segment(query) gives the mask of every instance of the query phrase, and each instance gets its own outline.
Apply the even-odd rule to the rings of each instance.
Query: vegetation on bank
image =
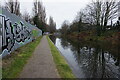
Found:
[[[41,35],[39,38],[38,38],[34,41],[25,45],[20,48],[19,48],[15,51],[12,53],[11,54],[11,55],[6,56],[2,61],[2,78],[17,78],[22,70],[24,66],[27,62],[27,61],[32,55],[32,54],[34,51],[36,47],[39,43],[42,37]]]
[[[120,32],[116,32],[112,30],[111,31],[107,31],[101,34],[101,36],[97,36],[95,31],[83,31],[78,33],[76,32],[72,33],[67,35],[67,37],[75,39],[78,39],[82,41],[96,41],[109,42],[114,44],[119,42],[120,40]],[[66,35],[65,34],[65,36],[66,36]]]
[[[61,31],[62,36],[68,36],[74,38],[78,38],[80,40],[87,41],[85,40],[96,41],[106,41],[106,40],[108,41],[115,42],[119,40],[120,40],[120,17],[115,14],[118,14],[118,2],[115,2],[115,0],[112,0],[104,2],[100,0],[95,0],[97,1],[91,1],[91,3],[90,3],[84,8],[78,12],[74,20],[70,23],[68,22],[70,21],[65,20],[62,25],[60,30],[59,28],[60,33]],[[113,20],[116,19],[117,19],[117,21]]]
[[[61,78],[75,78],[75,77],[72,72],[72,71],[64,58],[60,53],[57,48],[56,48],[52,42],[47,35],[48,42],[51,49],[51,52],[55,63],[59,74]]]

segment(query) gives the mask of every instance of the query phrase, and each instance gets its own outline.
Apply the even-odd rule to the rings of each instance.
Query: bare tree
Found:
[[[54,33],[56,30],[56,24],[53,19],[54,18],[50,16],[49,21],[49,32]]]
[[[30,14],[26,11],[25,11],[22,16],[23,19],[27,22],[31,21],[30,20]]]
[[[68,32],[70,28],[69,25],[69,21],[65,20],[62,24],[60,31],[62,34],[66,35]]]
[[[94,19],[92,20],[95,25],[100,25],[100,20],[101,10],[102,2],[99,0],[95,1],[97,2],[92,2],[91,4],[87,5],[87,10],[89,11],[88,14],[89,18],[92,18],[89,20]]]
[[[37,15],[38,13],[38,1],[36,0],[34,0],[33,7],[34,5],[33,10],[33,16]]]
[[[38,1],[40,0],[35,0],[33,4],[34,5],[33,8],[33,15],[34,13],[33,17],[33,21],[36,26],[44,31],[46,31],[46,13],[45,8],[42,3],[43,2]]]
[[[5,7],[8,11],[19,16],[21,15],[20,12],[20,2],[17,0],[8,0],[8,2],[6,2]]]
[[[96,0],[96,2],[93,1],[92,3],[88,5],[86,9],[88,10],[87,15],[87,17],[88,15],[87,20],[92,21],[91,23],[92,23],[99,26],[103,26],[102,29],[105,28],[103,29],[107,28],[104,26],[107,26],[108,22],[109,21],[115,18],[116,18],[117,14],[117,2],[114,1],[116,0],[108,0],[110,1],[106,0],[107,1],[103,2],[100,0]]]
[[[116,0],[110,0],[105,2],[104,3],[105,8],[104,15],[104,26],[107,26],[108,21],[117,17],[117,2],[114,1]]]
[[[38,13],[39,17],[42,21],[43,22],[47,23],[46,22],[46,15],[45,6],[44,8],[42,2],[39,1],[38,4]]]
[[[83,22],[88,23],[91,25],[94,25],[95,24],[95,20],[93,16],[93,12],[91,6],[87,5],[83,11],[84,15],[84,17]]]
[[[77,15],[78,28],[78,32],[80,32],[82,27],[84,26],[82,24],[85,19],[86,14],[85,16],[84,11],[85,10],[81,10]]]
[[[34,4],[33,2],[34,5],[33,10],[34,16],[38,15],[38,16],[41,21],[46,23],[46,13],[45,8],[42,3],[43,2],[38,1],[40,0],[35,0]]]

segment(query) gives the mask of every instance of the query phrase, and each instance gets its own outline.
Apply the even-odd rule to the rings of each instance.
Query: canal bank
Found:
[[[56,67],[61,78],[76,78],[74,74],[73,74],[71,69],[70,68],[68,64],[64,58],[61,54],[53,43],[47,35],[47,38],[49,45],[51,49],[51,53],[53,57],[53,59],[55,63]]]
[[[119,57],[120,51],[120,45],[114,45],[114,46],[110,44],[106,43],[97,42],[93,41],[94,42],[90,41],[91,42],[81,41],[76,39],[76,40],[65,37],[50,36],[50,38],[55,45],[68,62],[68,63],[70,66],[77,77],[78,78],[115,78],[120,79],[120,55]]]

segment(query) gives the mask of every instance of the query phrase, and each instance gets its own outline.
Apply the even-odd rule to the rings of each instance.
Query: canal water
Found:
[[[77,78],[116,78],[120,79],[120,45],[118,44],[113,46],[113,45],[107,43],[97,42],[86,42],[78,40],[74,39],[76,40],[65,38],[67,37],[62,38],[60,37],[50,36],[50,38],[55,45],[61,53],[64,56],[73,72]]]

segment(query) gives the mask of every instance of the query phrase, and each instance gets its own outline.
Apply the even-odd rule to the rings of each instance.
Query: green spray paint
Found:
[[[32,34],[34,38],[38,36],[39,32],[36,30],[32,30]]]
[[[0,14],[2,14],[2,9],[0,7]]]

